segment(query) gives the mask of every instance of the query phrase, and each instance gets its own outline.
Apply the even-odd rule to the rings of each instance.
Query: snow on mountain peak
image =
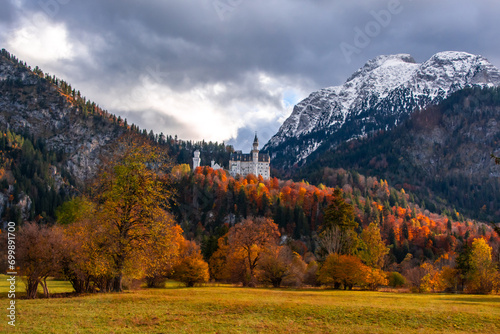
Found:
[[[467,86],[475,85],[484,86],[500,86],[500,73],[498,69],[481,56],[464,52],[447,51],[436,54],[422,64],[416,63],[412,56],[408,54],[383,55],[370,60],[353,74],[343,85],[325,88],[313,93],[295,106],[293,112],[265,147],[265,149],[271,149],[285,143],[288,138],[295,138],[307,142],[304,147],[294,149],[301,152],[300,156],[305,158],[321,144],[321,135],[312,135],[320,132],[326,135],[335,135],[348,122],[356,122],[360,124],[357,133],[352,133],[352,138],[366,135],[365,127],[373,131],[387,118],[395,119],[396,124],[416,108],[421,108],[437,103],[452,93]]]
[[[389,67],[402,64],[403,63],[407,63],[414,64],[416,63],[412,56],[408,54],[397,54],[395,55],[382,55],[370,60],[361,68],[356,71],[347,81],[348,82],[361,75],[364,73],[368,73],[381,67]]]

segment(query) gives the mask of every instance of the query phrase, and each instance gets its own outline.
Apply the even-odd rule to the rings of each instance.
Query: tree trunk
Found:
[[[46,280],[48,278],[44,277],[42,281],[40,281],[40,285],[42,286],[44,292],[44,296],[47,298],[50,298],[49,292]]]
[[[123,278],[124,265],[125,261],[125,257],[123,247],[120,243],[119,249],[115,258],[114,259],[114,267],[115,275],[112,280],[112,291],[115,292],[122,292],[123,290],[122,282]]]
[[[26,284],[27,299],[35,299],[37,296],[37,290],[39,282],[39,280],[37,279],[29,278],[28,276]]]
[[[123,275],[124,274],[120,273],[116,275],[115,276],[113,279],[113,292],[121,292],[123,291],[122,282]]]

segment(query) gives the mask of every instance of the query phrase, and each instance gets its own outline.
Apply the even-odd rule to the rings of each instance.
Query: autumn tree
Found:
[[[82,218],[64,227],[64,237],[65,251],[62,255],[61,260],[62,262],[61,269],[66,278],[72,285],[76,293],[107,292],[112,289],[113,277],[113,260],[111,255],[111,251],[107,234],[108,230],[106,226],[101,224],[97,224],[94,219],[95,215],[92,215]]]
[[[107,229],[105,225],[96,223],[96,203],[91,201],[83,195],[66,202],[57,209],[57,221],[63,228],[65,250],[61,257],[61,271],[77,293],[88,293],[98,291],[105,292],[111,290],[112,276],[112,262],[107,234]]]
[[[389,248],[386,246],[381,237],[380,230],[376,224],[371,223],[368,227],[364,229],[360,235],[360,247],[358,255],[365,264],[373,268],[377,268],[379,269],[383,267],[385,255],[389,254]]]
[[[192,287],[196,284],[209,282],[209,266],[204,260],[199,245],[194,241],[190,241],[186,240],[181,244],[180,257],[177,263],[173,268],[173,278],[183,283],[188,287]]]
[[[499,274],[494,262],[492,260],[492,247],[482,238],[475,238],[472,244],[470,261],[471,260],[470,266],[471,270],[468,279],[468,290],[472,292],[481,293],[489,293],[498,288],[499,282]]]
[[[166,220],[160,220],[151,226],[151,237],[146,241],[140,254],[143,271],[141,276],[145,276],[147,287],[160,287],[172,273],[175,267],[180,260],[181,252],[183,250],[185,241],[182,235],[183,232],[180,226],[176,224],[169,215]]]
[[[357,256],[349,255],[330,254],[326,259],[319,271],[318,276],[318,280],[322,283],[328,285],[333,285],[337,290],[342,285],[345,290],[352,289],[354,285],[365,285],[369,268],[363,264]]]
[[[354,219],[354,210],[353,206],[346,202],[343,197],[340,189],[335,189],[334,194],[334,198],[332,202],[325,211],[324,218],[324,223],[320,229],[320,233],[318,237],[319,253],[322,257],[331,254],[352,254],[356,249],[358,245],[358,238],[356,233],[354,230],[358,225]]]
[[[217,249],[211,256],[209,260],[209,265],[210,277],[218,281],[228,282],[232,280],[232,274],[235,270],[232,257],[230,256],[233,254],[230,250],[228,242],[228,238],[227,233],[218,239],[217,244],[218,244]],[[243,255],[239,262],[241,262],[241,271],[243,271],[244,266]]]
[[[264,251],[258,262],[258,268],[260,272],[260,281],[264,283],[269,283],[273,285],[273,287],[279,287],[286,276],[290,274],[293,258],[293,253],[288,246],[273,246]]]
[[[389,283],[389,279],[388,281],[387,275],[383,270],[376,268],[367,268],[365,279],[365,284],[367,288],[373,291],[378,290],[376,289],[380,286],[388,285]]]
[[[230,253],[238,253],[242,255],[245,270],[244,277],[244,284],[249,285],[254,285],[256,281],[256,268],[259,260],[266,250],[276,245],[280,234],[277,226],[271,219],[262,217],[256,218],[248,218],[230,228],[227,238],[228,249]]]
[[[318,273],[319,267],[318,263],[314,260],[307,263],[307,264],[303,279],[303,283],[307,285],[313,286],[317,286],[321,283],[318,280]]]
[[[45,297],[49,298],[49,291],[46,280],[50,276],[58,272],[60,268],[60,261],[64,248],[62,241],[62,232],[60,228],[56,227],[49,227],[31,222],[21,226],[17,234],[17,240],[18,246],[16,254],[20,269],[20,273],[25,281],[27,298],[32,299],[37,297],[37,289],[39,284],[42,286]]]
[[[424,273],[424,275],[421,280],[420,285],[420,292],[438,292],[443,291],[446,287],[444,280],[439,269],[435,267],[432,263],[426,262],[420,266]]]
[[[114,274],[113,291],[122,291],[122,280],[127,266],[133,266],[132,262],[136,257],[136,252],[141,251],[152,238],[155,231],[154,226],[169,219],[166,210],[167,198],[171,196],[166,187],[163,171],[168,165],[167,157],[163,152],[151,146],[143,138],[129,133],[117,146],[113,148],[109,161],[103,163],[104,168],[100,173],[93,193],[98,204],[97,213],[100,223],[106,225],[110,250],[113,261],[113,270]]]

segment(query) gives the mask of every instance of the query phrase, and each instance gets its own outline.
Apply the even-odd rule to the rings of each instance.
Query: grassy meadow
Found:
[[[28,300],[20,298],[16,300],[17,311],[16,328],[7,325],[6,310],[0,324],[0,333],[189,333],[398,333],[500,333],[500,296],[457,295],[441,294],[415,294],[357,291],[257,289],[222,286],[187,288],[180,287],[172,283],[163,289],[145,289],[116,294],[91,295],[75,297]],[[6,276],[0,276],[0,302],[4,311],[8,304]],[[72,291],[67,282],[51,281],[51,291],[58,293]],[[23,291],[23,284],[19,282],[16,290]]]

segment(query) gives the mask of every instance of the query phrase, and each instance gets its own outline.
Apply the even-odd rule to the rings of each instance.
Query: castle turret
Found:
[[[252,171],[253,174],[258,175],[258,164],[259,158],[258,141],[257,134],[256,132],[253,144],[252,157],[253,162]]]

